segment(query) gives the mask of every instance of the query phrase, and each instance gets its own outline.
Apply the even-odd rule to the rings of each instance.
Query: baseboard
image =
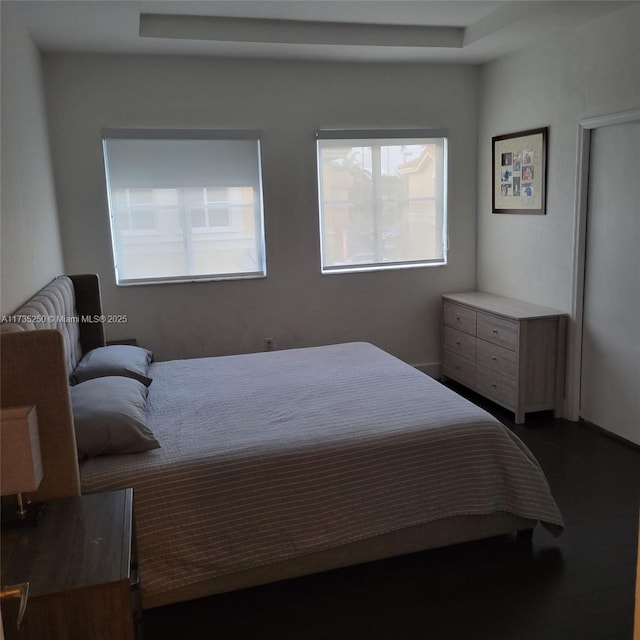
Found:
[[[418,364],[412,365],[417,369],[423,373],[435,379],[440,379],[442,372],[442,368],[441,363],[437,362],[438,363],[432,363]]]
[[[579,423],[583,426],[587,428],[598,432],[608,437],[632,448],[636,450],[640,451],[640,444],[626,438],[595,424],[581,418],[580,417]]]

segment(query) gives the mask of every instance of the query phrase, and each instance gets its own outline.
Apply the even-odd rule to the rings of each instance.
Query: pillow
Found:
[[[147,375],[153,356],[152,352],[137,346],[127,345],[109,345],[111,346],[99,347],[91,350],[84,355],[70,377],[70,381],[72,385],[96,378],[108,376],[122,376],[135,379],[147,386],[151,385],[152,379]]]
[[[146,422],[146,413],[148,389],[145,385],[135,379],[118,376],[108,376],[86,381],[70,388],[78,454],[79,459],[111,454],[137,453],[159,448],[159,444]]]

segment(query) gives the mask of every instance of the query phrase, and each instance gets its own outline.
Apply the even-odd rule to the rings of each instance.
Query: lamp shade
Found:
[[[34,492],[40,484],[43,474],[36,410],[35,406],[25,406],[21,407],[2,408],[0,414],[0,495],[7,495]]]

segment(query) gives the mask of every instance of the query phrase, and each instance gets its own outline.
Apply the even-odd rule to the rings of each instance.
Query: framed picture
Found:
[[[492,137],[492,178],[493,182],[492,203],[492,212],[499,214],[546,214],[546,155],[548,127]]]

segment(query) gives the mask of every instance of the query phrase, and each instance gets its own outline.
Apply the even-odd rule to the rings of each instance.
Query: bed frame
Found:
[[[1,324],[1,407],[35,405],[38,417],[43,465],[43,480],[33,499],[45,501],[58,498],[80,495],[81,489],[69,390],[69,369],[77,363],[82,353],[105,344],[104,325],[99,322],[79,321],[83,317],[102,316],[102,309],[99,280],[95,274],[56,278],[8,318],[14,322]]]
[[[99,278],[94,274],[58,277],[15,312],[14,322],[1,325],[1,406],[35,405],[38,415],[44,475],[40,488],[33,496],[36,500],[48,500],[82,494],[69,389],[69,375],[83,353],[105,344],[104,325],[99,321],[102,311]],[[499,512],[486,516],[457,516],[347,544],[327,551],[315,553],[168,591],[152,600],[143,600],[143,606],[147,608],[384,558],[498,535],[518,533],[520,538],[529,539],[537,521],[521,518],[505,512]]]

